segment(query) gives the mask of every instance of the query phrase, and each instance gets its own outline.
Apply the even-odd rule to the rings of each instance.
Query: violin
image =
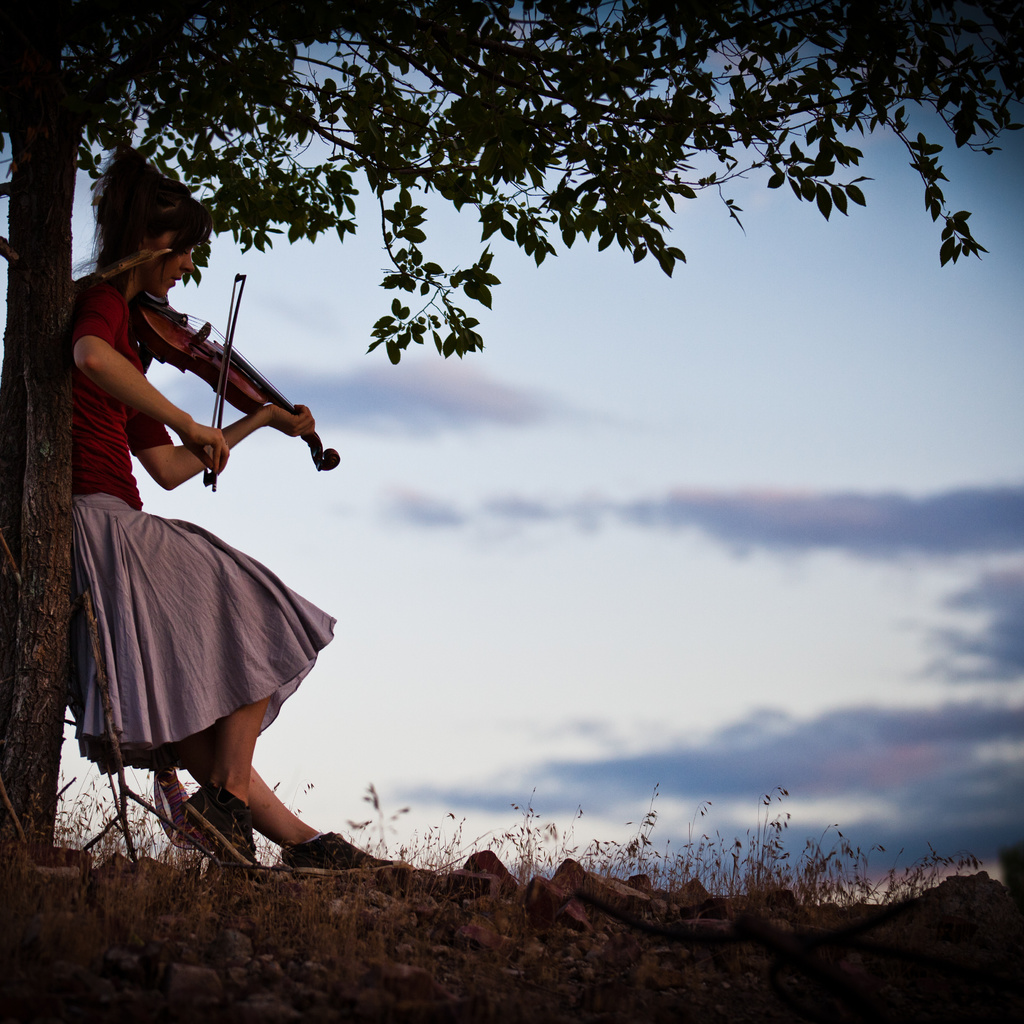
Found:
[[[224,361],[224,346],[210,339],[211,325],[207,323],[197,330],[192,327],[186,314],[178,312],[166,302],[142,292],[133,303],[131,309],[131,324],[146,363],[146,355],[197,375],[217,391]],[[234,349],[230,353],[224,399],[243,413],[252,413],[269,402],[294,415],[296,409],[263,375]],[[314,465],[318,471],[331,471],[340,464],[340,456],[335,449],[325,449],[318,434],[312,432],[300,436],[309,446]]]

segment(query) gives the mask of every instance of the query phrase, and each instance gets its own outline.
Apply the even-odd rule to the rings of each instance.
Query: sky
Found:
[[[198,522],[258,558],[338,619],[335,640],[257,746],[256,767],[318,829],[344,831],[372,819],[359,841],[385,839],[392,854],[445,837],[486,847],[517,826],[554,824],[560,850],[582,856],[591,843],[628,843],[653,806],[655,850],[678,850],[694,831],[742,839],[767,814],[788,815],[787,843],[798,853],[807,838],[843,836],[867,852],[873,872],[967,851],[991,865],[1001,847],[1024,840],[1024,315],[1021,140],[993,158],[947,152],[950,203],[973,212],[972,227],[989,254],[939,268],[939,229],[926,214],[920,186],[894,140],[875,136],[864,142],[867,207],[825,222],[815,208],[757,180],[738,185],[742,231],[710,193],[675,215],[672,241],[688,255],[669,280],[654,263],[580,244],[540,266],[498,240],[493,311],[478,310],[486,349],[460,361],[417,349],[391,367],[382,350],[366,354],[372,324],[392,302],[378,284],[385,263],[371,206],[362,206],[360,235],[241,254],[229,238],[216,238],[202,284],[174,290],[173,305],[222,326],[235,273],[248,275],[235,344],[293,401],[311,406],[322,438],[343,460],[332,474],[316,474],[303,444],[264,430],[237,449],[215,495],[196,480],[169,494],[142,482],[147,511]],[[480,248],[474,216],[431,207],[429,256],[440,263],[469,262]],[[202,420],[213,410],[209,389],[169,368],[155,368],[150,379]],[[81,181],[74,227],[76,260],[87,260],[92,237],[87,183]],[[93,772],[66,742],[64,770],[74,800]]]

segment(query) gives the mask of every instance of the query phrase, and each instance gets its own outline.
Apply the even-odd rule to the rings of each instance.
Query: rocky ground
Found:
[[[802,906],[784,889],[753,898],[715,899],[695,881],[671,893],[654,891],[643,875],[624,881],[595,876],[569,860],[552,876],[520,885],[491,853],[473,855],[462,870],[437,874],[400,866],[304,880],[283,872],[253,875],[194,863],[175,866],[147,859],[134,866],[116,855],[98,867],[83,853],[6,844],[0,850],[0,1021],[223,1021],[232,1024],[282,1024],[295,1021],[537,1022],[718,1021],[1003,1021],[1024,1019],[1024,920],[1003,886],[983,873],[950,878],[894,916],[882,907]]]

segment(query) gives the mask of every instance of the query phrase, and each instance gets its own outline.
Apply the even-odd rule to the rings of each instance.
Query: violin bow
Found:
[[[234,335],[243,291],[246,279],[245,274],[236,274],[233,286],[223,353],[215,399],[212,427],[222,429],[224,408]],[[204,472],[204,485],[211,487],[212,493],[217,491],[217,471],[210,469]]]

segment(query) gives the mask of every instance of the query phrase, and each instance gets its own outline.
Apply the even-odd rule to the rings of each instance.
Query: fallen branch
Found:
[[[583,892],[576,892],[576,898],[640,932],[680,942],[722,946],[750,942],[759,945],[773,956],[769,979],[776,994],[803,1018],[828,1024],[835,1020],[835,1013],[807,1005],[780,979],[781,972],[789,967],[815,980],[864,1020],[877,1024],[894,1019],[848,975],[813,953],[817,948],[825,946],[851,949],[931,968],[1017,994],[1024,993],[1024,984],[1019,980],[961,964],[948,959],[861,938],[862,934],[904,913],[920,901],[916,898],[892,905],[867,919],[845,928],[810,934],[782,931],[762,919],[743,915],[729,922],[693,920],[671,928],[643,921]]]

